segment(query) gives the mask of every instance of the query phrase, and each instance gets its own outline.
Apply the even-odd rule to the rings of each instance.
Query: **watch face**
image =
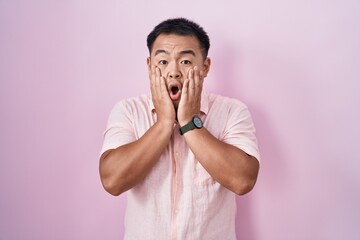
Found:
[[[193,122],[196,128],[202,128],[202,122],[200,118],[198,117],[194,117]]]

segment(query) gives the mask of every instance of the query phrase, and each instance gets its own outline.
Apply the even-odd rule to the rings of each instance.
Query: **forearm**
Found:
[[[213,178],[222,185],[237,194],[242,195],[250,191],[255,184],[257,177],[259,168],[259,164],[256,158],[250,156],[243,151],[236,147],[225,143],[217,139],[209,132],[204,128],[200,129],[197,129],[193,131],[187,132],[184,136],[188,145],[196,157],[196,158]]]
[[[145,177],[158,160],[168,143],[172,132],[172,125],[164,126],[159,123],[155,123],[140,139],[131,143],[121,146],[116,149],[106,152],[101,156],[100,163],[100,174],[103,185],[106,190],[113,195],[119,195],[133,187],[145,178]]]

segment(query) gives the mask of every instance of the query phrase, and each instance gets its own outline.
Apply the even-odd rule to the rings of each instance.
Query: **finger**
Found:
[[[155,67],[153,64],[151,67],[150,78],[150,82],[151,92],[154,98],[155,93],[156,94],[155,90],[157,89],[155,88],[156,82],[156,78]]]
[[[160,90],[159,92],[160,87],[159,72],[156,66],[155,65],[152,69],[152,79],[151,88],[153,100],[156,104],[160,99],[159,98],[160,95],[161,97]]]
[[[165,78],[161,76],[159,79],[160,79],[160,92],[162,97],[169,96],[168,89],[167,90],[166,80]]]
[[[156,82],[155,80],[156,85],[155,85],[157,96],[161,96],[161,73],[159,68],[157,67],[155,68]]]
[[[161,69],[158,67],[156,67],[157,69],[158,86],[158,90],[160,98],[161,97],[169,97],[169,95],[168,91],[165,77],[162,76]]]
[[[200,80],[198,67],[195,66],[194,69],[194,86],[195,92],[196,94],[199,87],[199,82]]]
[[[189,79],[185,79],[183,84],[181,95],[181,99],[186,100],[187,100],[189,91]]]
[[[188,75],[188,81],[189,79],[188,88],[188,92],[189,96],[193,96],[195,92],[194,71],[194,69],[190,69]]]
[[[203,84],[202,79],[200,75],[201,75],[200,69],[199,71],[198,67],[194,67],[194,80],[195,90],[195,94],[196,96],[200,96],[201,95],[202,87],[202,82]]]
[[[153,83],[155,78],[155,66],[152,65],[150,71],[150,79],[151,83]]]

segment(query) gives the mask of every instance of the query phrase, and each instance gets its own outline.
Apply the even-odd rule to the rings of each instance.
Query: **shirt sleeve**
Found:
[[[234,101],[229,109],[228,113],[229,113],[227,122],[226,127],[224,131],[222,141],[237,147],[245,152],[250,155],[253,156],[260,162],[260,155],[257,142],[255,126],[254,126],[252,118],[247,106],[240,102]]]
[[[103,144],[101,151],[100,156],[106,151],[111,149],[115,149],[120,146],[134,141],[136,140],[135,137],[133,123],[133,115],[130,109],[128,109],[125,101],[121,101],[114,106],[109,116],[107,126],[103,136],[104,137]]]

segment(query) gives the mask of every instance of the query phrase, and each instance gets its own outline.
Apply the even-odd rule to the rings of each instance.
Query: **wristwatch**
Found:
[[[184,135],[187,132],[196,128],[197,129],[201,129],[203,127],[203,123],[200,117],[196,116],[194,116],[191,121],[182,127],[179,128],[180,135]]]

